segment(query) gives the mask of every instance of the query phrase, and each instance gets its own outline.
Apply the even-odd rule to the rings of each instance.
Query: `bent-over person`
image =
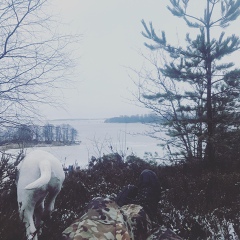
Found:
[[[160,198],[160,185],[156,174],[150,170],[145,170],[140,174],[138,187],[131,185],[124,188],[122,192],[119,193],[115,201],[108,198],[104,198],[98,197],[93,199],[87,206],[82,216],[71,224],[68,228],[63,231],[63,240],[141,240],[152,240],[157,239],[168,240],[180,240],[181,238],[177,236],[174,232],[158,227],[154,233],[157,210],[157,204]]]

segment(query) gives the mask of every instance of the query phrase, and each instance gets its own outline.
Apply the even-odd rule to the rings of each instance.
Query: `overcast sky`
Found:
[[[73,34],[82,34],[77,53],[79,57],[75,71],[75,81],[73,89],[63,90],[64,96],[65,109],[44,108],[43,112],[48,119],[63,118],[105,118],[122,115],[129,115],[147,113],[148,110],[136,106],[130,99],[133,99],[132,92],[136,92],[136,88],[129,77],[127,67],[139,69],[143,61],[138,52],[145,48],[143,44],[145,40],[141,33],[143,28],[140,20],[153,21],[158,28],[162,30],[171,27],[173,32],[177,32],[173,18],[172,25],[169,23],[171,14],[167,11],[165,1],[155,0],[94,0],[53,0],[54,11],[53,14],[58,13],[63,23],[68,23],[65,29]]]
[[[62,21],[69,24],[65,25],[66,30],[74,34],[81,34],[82,37],[76,52],[79,58],[75,72],[75,83],[72,89],[64,90],[64,101],[66,105],[66,110],[45,108],[44,113],[48,119],[65,118],[105,118],[123,115],[130,115],[148,113],[147,109],[138,107],[131,101],[133,92],[138,91],[129,77],[127,68],[140,69],[143,59],[139,54],[139,50],[146,51],[143,44],[146,39],[140,34],[143,29],[141,22],[142,18],[147,22],[152,21],[157,33],[165,29],[168,40],[176,40],[177,36],[184,41],[185,32],[183,30],[185,25],[183,20],[175,17],[168,11],[166,7],[168,0],[68,0],[53,0],[53,6],[54,9],[53,14],[58,13]]]

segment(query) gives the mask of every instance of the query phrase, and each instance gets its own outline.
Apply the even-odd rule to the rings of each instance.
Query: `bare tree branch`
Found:
[[[57,24],[52,17],[46,14],[47,0],[2,0],[0,7],[0,110],[2,122],[17,122],[19,117],[23,119],[32,113],[36,114],[37,104],[39,103],[56,104],[56,99],[54,96],[54,89],[58,89],[67,78],[74,64],[71,46],[79,40],[79,36],[65,35],[58,34]]]

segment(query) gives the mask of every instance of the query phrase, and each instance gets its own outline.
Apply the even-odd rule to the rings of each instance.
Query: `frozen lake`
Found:
[[[53,147],[41,147],[41,149],[50,152],[60,159],[63,164],[70,165],[77,163],[79,166],[83,167],[87,165],[89,160],[92,156],[99,157],[104,154],[108,154],[112,152],[117,152],[121,155],[127,156],[133,153],[137,156],[142,158],[146,157],[146,152],[157,153],[160,158],[163,154],[163,149],[157,145],[157,140],[143,134],[150,130],[150,127],[144,124],[138,123],[104,123],[104,120],[69,120],[67,121],[56,121],[50,122],[55,126],[62,123],[71,125],[73,127],[78,131],[78,140],[81,141],[80,145]],[[30,149],[26,149],[26,152],[32,151],[35,147]]]

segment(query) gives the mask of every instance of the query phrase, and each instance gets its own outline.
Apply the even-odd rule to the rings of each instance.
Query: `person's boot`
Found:
[[[143,207],[143,208],[146,212],[151,220],[154,221],[156,220],[157,208],[158,203],[160,199],[160,193],[161,189],[160,188],[160,184],[157,176],[153,171],[146,169],[140,174],[139,181],[138,192],[132,203],[137,204]]]

